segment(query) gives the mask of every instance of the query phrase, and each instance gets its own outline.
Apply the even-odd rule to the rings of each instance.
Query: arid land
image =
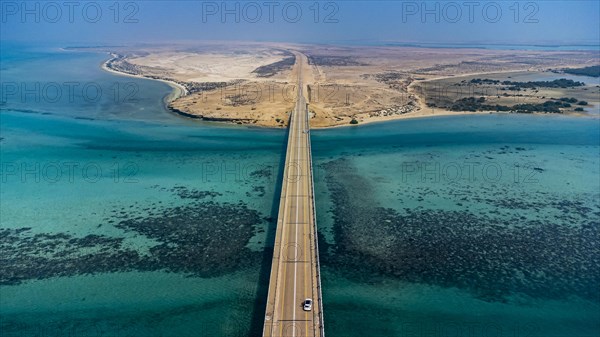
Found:
[[[176,88],[168,103],[169,109],[184,116],[206,120],[272,127],[285,127],[294,104],[294,80],[297,67],[302,67],[311,114],[310,126],[317,128],[339,126],[413,117],[498,112],[554,113],[584,115],[598,109],[600,93],[598,78],[589,77],[584,85],[555,85],[542,83],[538,86],[524,85],[523,83],[562,75],[563,69],[600,65],[600,55],[595,51],[545,51],[392,47],[348,47],[262,43],[210,44],[192,45],[96,48],[112,54],[103,67],[112,71],[166,81]],[[520,104],[530,104],[529,108],[546,107],[545,103],[553,108],[546,111],[523,111]],[[578,102],[568,103],[560,98],[575,98]],[[583,101],[588,105],[577,105]]]

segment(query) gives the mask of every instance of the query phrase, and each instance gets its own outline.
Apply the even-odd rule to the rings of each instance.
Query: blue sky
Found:
[[[11,1],[1,0],[0,39],[4,40],[61,42],[59,43],[110,44],[188,40],[232,40],[277,41],[311,43],[363,43],[386,42],[537,44],[598,44],[600,40],[600,1],[330,1],[298,1],[120,1],[116,7],[114,1]]]

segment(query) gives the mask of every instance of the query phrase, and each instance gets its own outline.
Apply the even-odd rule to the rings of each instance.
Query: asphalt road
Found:
[[[267,306],[263,336],[322,336],[321,326],[322,326],[318,267],[317,244],[315,237],[316,229],[314,221],[313,182],[311,166],[310,135],[308,121],[308,114],[302,79],[302,69],[306,64],[306,56],[296,53],[297,60],[295,68],[298,80],[296,105],[291,117],[284,175],[277,227]],[[303,311],[303,301],[308,298],[313,300],[312,311]]]

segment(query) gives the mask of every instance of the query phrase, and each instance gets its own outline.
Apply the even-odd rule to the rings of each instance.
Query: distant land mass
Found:
[[[177,89],[169,98],[168,107],[172,112],[188,117],[206,120],[271,127],[286,127],[293,107],[294,77],[298,67],[303,67],[303,81],[309,104],[311,127],[316,128],[359,124],[403,118],[472,113],[547,113],[580,114],[598,105],[599,87],[567,78],[571,75],[598,76],[599,69],[600,57],[596,51],[582,50],[519,50],[464,48],[434,48],[402,46],[357,46],[319,45],[255,42],[221,44],[213,42],[174,45],[111,47],[84,47],[112,54],[103,66],[106,70],[165,81]],[[576,106],[560,99],[572,98],[587,105]]]

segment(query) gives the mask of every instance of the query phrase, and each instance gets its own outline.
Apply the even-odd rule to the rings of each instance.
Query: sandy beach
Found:
[[[188,90],[183,86],[176,82],[168,80],[151,78],[147,77],[147,76],[131,74],[119,71],[108,67],[109,62],[114,59],[114,54],[111,54],[111,58],[102,63],[101,68],[106,71],[120,76],[149,79],[150,80],[157,80],[166,83],[174,90],[165,97],[165,102],[169,103],[175,100],[188,94]]]

